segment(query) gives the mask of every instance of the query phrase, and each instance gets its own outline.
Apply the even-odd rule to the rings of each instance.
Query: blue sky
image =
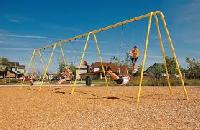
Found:
[[[65,0],[61,1],[59,0],[55,1],[51,0],[45,1],[36,0],[32,1],[26,0],[0,0],[0,56],[9,58],[10,60],[19,61],[23,64],[27,64],[33,49],[41,47],[53,42],[54,41],[64,39],[105,26],[124,20],[147,13],[151,11],[159,10],[164,13],[172,38],[177,55],[182,66],[186,67],[185,57],[193,57],[200,60],[199,52],[200,48],[200,15],[199,11],[200,5],[200,0],[158,0],[154,1],[146,0],[80,0]],[[144,18],[144,20],[133,23],[98,34],[97,36],[103,55],[104,60],[107,61],[114,55],[122,59],[124,55],[132,46],[137,45],[141,52],[141,56],[139,62],[141,62],[148,20]],[[148,52],[147,66],[155,62],[162,62],[161,52],[160,54],[159,45],[156,36],[156,29],[154,23],[151,30],[151,34]],[[71,62],[77,62],[84,43],[84,39],[81,39],[75,42],[67,44],[64,47],[66,57]],[[88,52],[85,59],[91,62],[98,60],[96,54],[93,42],[91,40],[89,45]],[[58,59],[60,55],[59,50],[56,50],[52,70],[56,68]],[[46,60],[51,50],[47,50],[43,53]],[[163,36],[165,47],[168,47],[166,39],[163,32]],[[169,56],[169,49],[166,49]]]

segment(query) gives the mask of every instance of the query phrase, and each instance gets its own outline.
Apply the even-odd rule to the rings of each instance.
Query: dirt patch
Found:
[[[173,95],[170,96],[167,87],[143,87],[141,98],[141,102],[137,108],[137,87],[111,87],[107,89],[104,87],[78,87],[73,95],[70,94],[70,88],[66,87],[60,88],[43,88],[39,92],[37,87],[32,90],[27,88],[11,87],[0,87],[0,129],[54,129],[110,129],[176,129],[200,129],[200,87],[188,87],[189,100],[184,100],[185,98],[181,87],[173,87]]]

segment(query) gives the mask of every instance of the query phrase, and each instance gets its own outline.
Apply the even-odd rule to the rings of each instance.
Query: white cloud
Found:
[[[38,39],[44,39],[49,38],[44,36],[30,35],[23,35],[9,34],[0,34],[0,36],[9,37],[21,38],[25,38]]]
[[[157,59],[162,59],[163,58],[161,54],[160,56],[158,55],[147,55],[148,58]]]
[[[34,49],[32,48],[2,48],[1,46],[0,50],[7,50],[20,51],[32,51]]]
[[[5,14],[4,16],[9,22],[16,23],[20,23],[29,22],[33,20],[30,18],[28,18],[18,14]]]
[[[16,23],[20,23],[20,20],[16,19],[10,19],[11,22]]]

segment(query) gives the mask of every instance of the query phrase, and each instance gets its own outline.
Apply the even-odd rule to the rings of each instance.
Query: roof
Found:
[[[112,68],[126,68],[129,66],[123,65],[117,65],[113,63],[109,62],[104,62],[102,63],[104,67],[107,66],[105,67],[110,66]],[[101,62],[95,62],[94,64],[93,62],[91,66],[95,68],[100,67],[101,67]]]
[[[7,63],[11,66],[19,66],[19,62],[9,62]]]
[[[5,72],[5,68],[8,67],[16,67],[20,69],[25,69],[25,65],[20,65],[19,62],[8,62],[8,64],[6,65],[2,65],[1,63],[0,68],[0,70],[4,70]]]
[[[112,71],[115,72],[119,72],[119,69],[121,73],[126,73],[128,68],[128,66],[124,65],[117,65],[113,63],[109,62],[104,62],[102,63],[104,67],[106,67],[110,66]],[[91,65],[91,66],[95,68],[100,68],[101,66],[101,62],[96,62]]]
[[[103,66],[117,66],[113,63],[109,62],[103,62],[103,64],[102,62]],[[101,62],[95,62],[94,64],[93,62],[91,66],[95,68],[101,66]]]
[[[25,65],[20,65],[16,67],[23,69],[25,68]]]

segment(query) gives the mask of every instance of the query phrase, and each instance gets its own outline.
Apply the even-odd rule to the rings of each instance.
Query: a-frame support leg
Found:
[[[105,76],[105,83],[107,88],[108,86],[108,84],[106,75],[105,70],[103,66],[103,62],[100,49],[98,43],[97,39],[95,34],[90,33],[88,33],[88,34],[84,48],[81,59],[79,64],[78,73],[79,73],[81,65],[82,65],[85,54],[88,44],[89,38],[90,40],[90,35],[92,34],[93,36],[97,51],[100,61],[102,70]],[[71,93],[72,95],[74,93],[77,81],[77,79],[76,77],[74,84],[72,88]]]
[[[40,91],[42,86],[44,82],[44,80],[47,74],[47,72],[51,63],[53,56],[55,50],[57,46],[57,44],[54,44],[52,50],[52,51],[49,58],[48,63],[44,71],[43,78],[42,77],[42,82],[41,82],[39,91]]]
[[[178,71],[179,77],[180,78],[184,93],[185,96],[188,101],[188,95],[185,85],[182,74],[181,72],[179,63],[177,59],[175,51],[173,45],[170,35],[168,30],[164,16],[162,13],[163,12],[158,13],[160,14],[162,20],[166,33],[168,40],[168,42],[170,46],[172,54],[174,58],[175,64],[176,62],[176,67]]]
[[[167,82],[169,87],[170,96],[172,93],[172,89],[169,77],[168,68],[167,69],[166,55],[163,44],[162,37],[160,30],[159,23],[157,15],[154,15],[155,20],[156,24],[157,32],[158,37],[161,50],[164,62],[164,65],[167,78]]]
[[[78,69],[76,75],[80,72],[81,66],[82,65],[85,54],[88,44],[88,43],[90,36],[91,33],[89,32],[87,36],[86,41],[84,47],[84,48],[80,61]],[[74,83],[71,90],[71,94],[75,94],[74,93],[76,87],[77,81],[77,75],[74,82]]]
[[[95,43],[96,45],[96,47],[100,61],[102,70],[104,74],[105,78],[105,84],[108,89],[108,81],[106,75],[105,69],[103,65],[103,62],[100,49],[98,44],[97,39],[95,34],[93,34]]]
[[[147,30],[146,37],[145,45],[143,58],[141,72],[140,80],[138,88],[137,101],[138,104],[140,101],[141,90],[143,78],[144,67],[146,62],[147,51],[149,38],[150,30],[151,29],[152,17],[153,13],[151,13],[149,17],[148,26]]]
[[[28,64],[28,66],[26,71],[24,75],[25,76],[28,74],[28,68],[29,70],[31,65],[32,67],[32,63],[35,57],[36,50],[34,49],[30,60]],[[25,79],[25,77],[23,79],[22,85],[24,85]]]

